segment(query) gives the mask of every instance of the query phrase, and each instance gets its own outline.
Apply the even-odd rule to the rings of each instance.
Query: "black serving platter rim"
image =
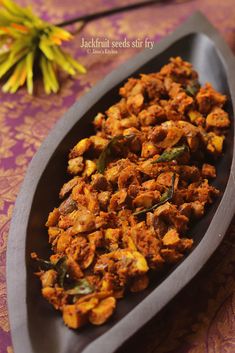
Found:
[[[77,121],[98,99],[111,89],[116,84],[132,74],[137,69],[163,51],[176,41],[189,34],[200,33],[204,34],[215,43],[220,58],[227,72],[228,83],[234,110],[235,104],[235,80],[230,73],[235,71],[235,60],[231,51],[215,29],[201,13],[197,12],[172,34],[155,45],[153,50],[145,50],[107,76],[103,81],[99,83],[85,96],[75,103],[58,123],[43,143],[31,162],[16,202],[10,228],[7,252],[7,285],[8,305],[12,338],[15,353],[34,353],[31,343],[28,330],[26,292],[26,282],[27,270],[25,260],[25,235],[27,231],[27,226],[35,191],[42,174],[51,156],[59,144]],[[235,207],[235,154],[233,149],[233,157],[230,175],[225,191],[211,223],[204,237],[193,251],[168,277],[139,304],[115,325],[83,349],[82,353],[112,353],[167,304],[196,274],[202,267],[221,242],[234,213]],[[154,297],[157,290],[161,300],[157,302]],[[214,238],[208,237],[211,233],[215,234]],[[169,288],[168,282],[175,284]],[[219,219],[224,221],[214,222]]]

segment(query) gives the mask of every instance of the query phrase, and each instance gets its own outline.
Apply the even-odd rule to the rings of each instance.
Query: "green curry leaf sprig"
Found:
[[[113,155],[113,150],[116,148],[122,149],[125,145],[127,143],[135,137],[134,133],[129,135],[118,135],[112,138],[104,149],[101,153],[97,161],[97,171],[103,174],[108,163]]]
[[[146,214],[147,212],[151,212],[153,211],[160,206],[164,204],[172,199],[174,195],[174,191],[175,177],[176,177],[175,172],[172,177],[171,185],[167,191],[161,196],[160,201],[151,207],[138,211],[133,214],[134,216],[138,216]]]
[[[177,160],[180,157],[186,152],[188,151],[188,147],[185,145],[181,145],[183,146],[175,147],[170,149],[166,149],[158,158],[158,159],[152,162],[152,164],[163,162],[168,162],[173,160]]]
[[[200,88],[200,84],[199,84],[198,80],[192,80],[191,82],[186,85],[185,90],[185,91],[189,96],[194,97],[198,92]]]
[[[37,257],[36,253],[33,257],[38,263],[40,269],[46,271],[52,269],[56,271],[57,273],[57,281],[59,285],[62,289],[66,287],[65,281],[70,279],[67,263],[67,259],[65,256],[60,258],[55,264],[47,260],[42,259]],[[75,281],[71,281],[71,283],[67,289],[66,288],[66,293],[69,295],[83,295],[92,293],[94,290],[93,288],[86,278],[85,278],[80,279]]]

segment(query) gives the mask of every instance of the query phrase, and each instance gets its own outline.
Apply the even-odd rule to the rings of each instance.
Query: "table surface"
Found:
[[[107,37],[111,40],[120,40],[125,38],[129,40],[149,38],[157,42],[172,31],[196,10],[200,9],[220,32],[235,53],[235,0],[203,0],[181,1],[177,0],[163,3],[128,12],[118,14],[88,23],[69,45],[67,50],[82,61],[87,67],[88,73],[75,79],[61,75],[62,88],[59,94],[48,96],[44,94],[41,83],[37,82],[34,97],[29,96],[24,88],[14,95],[0,93],[0,353],[13,353],[7,309],[6,280],[6,250],[9,225],[16,197],[30,161],[45,137],[56,122],[69,107],[108,73],[141,50],[133,48],[118,49],[118,54],[89,54],[80,47],[82,37],[88,38]],[[224,241],[205,267],[187,287],[155,318],[126,344],[118,353],[124,353],[133,350],[137,353],[205,353],[235,353],[235,219],[229,228]],[[56,23],[78,15],[135,2],[126,0],[92,0],[84,2],[69,0],[41,0],[37,1],[21,0],[21,4],[31,4],[34,10],[44,18]]]

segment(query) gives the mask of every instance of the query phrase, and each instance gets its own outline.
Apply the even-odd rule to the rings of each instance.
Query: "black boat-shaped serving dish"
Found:
[[[112,353],[166,305],[199,271],[221,242],[235,210],[235,176],[234,133],[235,83],[235,59],[232,53],[218,33],[200,13],[196,13],[185,23],[172,34],[159,43],[151,50],[145,50],[110,74],[69,110],[49,135],[31,162],[16,204],[10,230],[7,255],[7,278],[9,311],[14,353]],[[157,72],[170,58],[178,56],[192,63],[199,74],[200,83],[211,82],[215,89],[227,95],[229,99],[226,109],[229,113],[232,123],[230,130],[227,136],[224,156],[217,161],[217,177],[214,183],[223,193],[216,203],[211,206],[206,214],[191,230],[190,236],[194,237],[195,247],[183,261],[141,293],[129,296],[119,301],[116,312],[112,319],[104,325],[99,327],[88,326],[76,331],[64,327],[61,316],[40,296],[40,284],[34,275],[29,253],[36,250],[40,257],[47,258],[49,253],[45,221],[49,212],[57,202],[60,186],[65,182],[68,150],[80,139],[92,133],[92,119],[99,112],[103,112],[118,99],[118,89],[128,77],[143,73]]]

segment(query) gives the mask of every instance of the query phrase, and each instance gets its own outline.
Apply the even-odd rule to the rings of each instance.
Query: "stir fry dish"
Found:
[[[98,113],[94,120],[95,135],[79,140],[69,153],[68,172],[71,177],[60,189],[60,205],[50,212],[46,223],[52,254],[47,262],[35,253],[30,254],[38,263],[38,273],[42,286],[42,294],[56,309],[61,311],[65,324],[71,328],[76,329],[90,322],[95,325],[100,325],[106,322],[114,313],[118,300],[131,292],[135,293],[147,289],[151,278],[157,278],[162,272],[183,259],[193,246],[193,241],[190,237],[190,230],[194,222],[201,218],[220,193],[211,183],[216,176],[215,162],[222,153],[226,132],[230,124],[228,113],[223,108],[227,98],[214,89],[210,83],[200,86],[197,73],[189,63],[178,57],[171,59],[159,72],[141,75],[137,78],[130,78],[120,89],[120,100],[104,113]]]

